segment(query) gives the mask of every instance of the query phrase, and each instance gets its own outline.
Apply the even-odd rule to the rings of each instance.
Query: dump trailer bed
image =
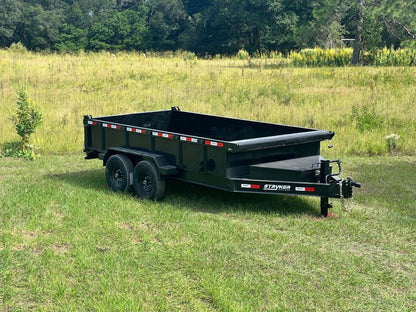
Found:
[[[107,183],[114,191],[128,191],[133,188],[139,196],[155,200],[163,197],[166,177],[181,180],[232,192],[258,193],[314,196],[321,197],[321,214],[327,216],[330,206],[328,198],[352,198],[352,187],[360,185],[350,179],[340,179],[341,166],[339,160],[332,161],[324,159],[320,156],[320,141],[331,140],[335,133],[328,131],[201,114],[181,111],[177,107],[169,110],[100,117],[84,116],[84,149],[87,159],[100,158],[106,168]],[[337,173],[332,172],[335,164]]]

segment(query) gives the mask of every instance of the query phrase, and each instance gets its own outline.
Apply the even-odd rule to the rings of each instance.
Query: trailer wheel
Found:
[[[133,182],[132,180],[133,172],[133,165],[130,159],[126,155],[120,154],[116,154],[111,156],[108,160],[106,164],[106,177],[107,183],[112,190],[116,192],[126,192],[131,191]]]
[[[133,183],[134,189],[137,195],[143,198],[156,201],[161,199],[165,192],[165,179],[159,175],[159,171],[153,162],[144,160],[137,164],[134,170]]]

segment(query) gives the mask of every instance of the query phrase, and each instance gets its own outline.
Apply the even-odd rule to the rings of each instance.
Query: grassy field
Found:
[[[1,198],[0,263],[0,311],[412,311],[416,303],[416,212],[414,205],[416,182],[414,175],[416,157],[348,158],[344,169],[364,184],[364,188],[357,193],[350,212],[344,212],[337,201],[333,212],[339,217],[319,219],[319,203],[316,199],[292,197],[236,195],[175,182],[168,183],[166,199],[162,202],[142,201],[128,194],[117,195],[106,186],[103,168],[99,161],[86,161],[79,155],[46,156],[32,162],[18,159],[0,158]]]
[[[29,86],[29,94],[42,108],[44,120],[33,140],[42,156],[34,161],[0,156],[0,311],[413,311],[416,305],[416,209],[414,203],[416,192],[416,68],[283,68],[269,60],[244,61],[231,59],[197,60],[181,55],[160,58],[134,54],[46,55],[0,51],[0,150],[18,138],[8,117],[15,112],[16,91],[21,84]],[[322,153],[325,157],[341,157],[344,174],[364,184],[357,192],[349,213],[342,210],[339,201],[334,201],[333,218],[319,218],[319,200],[311,198],[231,194],[173,181],[168,182],[165,200],[159,203],[140,200],[129,194],[115,194],[107,187],[101,161],[83,159],[83,114],[95,116],[149,110],[166,109],[178,105],[184,110],[313,127],[336,131],[335,148],[327,150],[324,143]],[[400,135],[397,152],[391,156],[384,137],[392,132]]]
[[[283,68],[273,63],[273,59],[248,61],[231,59],[209,60],[188,59],[177,56],[160,58],[134,54],[91,54],[78,56],[60,55],[18,54],[0,50],[0,145],[17,139],[8,117],[16,110],[16,92],[20,84],[29,86],[29,94],[42,108],[45,121],[34,138],[42,153],[57,154],[81,151],[83,142],[82,118],[85,113],[95,116],[153,110],[168,109],[172,106],[179,106],[183,110],[319,128],[336,132],[334,155],[382,155],[388,153],[385,137],[393,132],[401,136],[398,145],[398,153],[406,155],[416,155],[416,67],[360,68]]]

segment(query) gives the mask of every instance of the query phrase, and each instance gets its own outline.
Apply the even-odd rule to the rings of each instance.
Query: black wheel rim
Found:
[[[117,187],[121,187],[123,183],[123,171],[119,168],[112,168],[111,173],[111,182]]]
[[[140,188],[143,192],[148,194],[151,193],[152,189],[153,189],[152,184],[152,180],[150,176],[145,173],[141,173],[139,177],[139,184]]]

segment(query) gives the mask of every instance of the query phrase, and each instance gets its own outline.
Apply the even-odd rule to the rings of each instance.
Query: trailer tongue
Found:
[[[84,150],[87,159],[100,158],[106,168],[107,183],[114,191],[127,191],[133,188],[139,196],[154,200],[162,199],[165,188],[165,179],[176,179],[232,192],[315,196],[321,198],[321,214],[326,217],[330,207],[329,198],[352,198],[352,187],[360,187],[359,183],[340,177],[342,163],[338,160],[325,160],[320,155],[320,141],[333,139],[334,133],[328,131],[194,113],[180,111],[177,107],[170,110],[101,117],[84,116]],[[335,166],[338,172],[333,172]]]

